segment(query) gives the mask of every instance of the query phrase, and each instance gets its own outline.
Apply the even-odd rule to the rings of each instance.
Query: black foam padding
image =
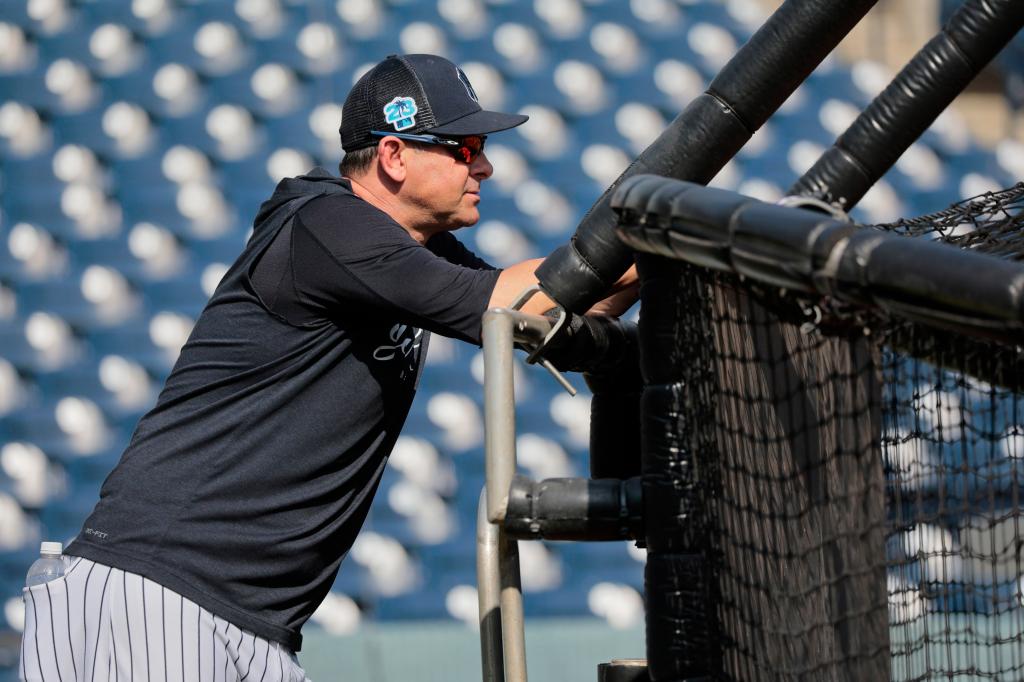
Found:
[[[731,110],[709,95],[705,94],[695,99],[626,170],[588,211],[572,239],[575,255],[561,248],[547,258],[536,271],[541,287],[550,297],[568,310],[579,313],[584,312],[604,296],[610,286],[621,277],[633,262],[631,251],[620,242],[615,232],[616,218],[610,207],[611,193],[624,178],[639,174],[655,174],[691,179],[704,184],[739,150],[752,134]],[[594,294],[594,281],[602,282],[600,293]],[[577,256],[569,266],[562,260]]]
[[[647,252],[678,259],[685,254],[687,261],[705,267],[720,269],[730,269],[729,253],[730,249],[729,222],[740,207],[755,200],[733,192],[708,187],[695,183],[654,176],[642,175],[631,178],[622,184],[613,196],[611,205],[620,218],[620,227],[629,227],[628,231],[620,229],[620,238],[628,245]]]
[[[688,349],[681,347],[677,340],[681,334],[674,321],[677,302],[673,292],[687,279],[688,267],[683,263],[641,253],[637,253],[637,265],[641,280],[641,295],[640,326],[641,342],[640,361],[642,375],[645,385],[670,383],[678,378],[683,367],[690,361]]]
[[[511,538],[528,539],[595,541],[634,540],[643,538],[643,496],[640,478],[623,480],[613,479],[561,478],[536,482],[522,476],[515,476],[510,487],[504,527]]]
[[[868,300],[877,306],[897,312],[903,316],[940,326],[1002,338],[1024,339],[1024,265],[968,250],[960,250],[945,244],[881,233],[863,233],[850,240],[843,253],[837,273],[835,290],[848,299]]]
[[[914,239],[838,221],[814,210],[766,204],[735,193],[665,178],[659,183],[645,176],[625,182],[613,205],[623,218],[619,228],[623,241],[642,253],[667,256],[703,267],[729,271],[765,285],[891,311],[905,318],[992,339],[1024,341],[1024,265],[989,254],[936,241]],[[645,310],[656,314],[645,319],[671,320],[673,282],[685,271],[639,254],[636,261],[648,266],[640,288]],[[668,322],[657,322],[667,327],[651,331],[665,340],[652,362],[643,364],[647,383],[670,382],[686,359],[671,347],[671,340],[682,333]]]
[[[641,443],[640,419],[642,387],[633,387],[609,377],[586,374],[585,379],[593,394],[591,400],[590,445],[589,452],[590,474],[592,478],[614,478],[623,479],[641,475],[640,447]],[[639,376],[639,366],[635,375]]]
[[[982,66],[993,59],[1024,25],[1024,4],[1016,0],[967,0],[953,15],[943,29],[969,61],[978,66]]]
[[[703,496],[691,435],[694,425],[679,418],[699,397],[681,380],[692,362],[693,348],[687,348],[687,340],[701,335],[699,330],[679,328],[684,317],[679,307],[693,304],[695,300],[680,298],[678,291],[695,291],[694,267],[641,252],[636,256],[641,285],[640,349],[642,370],[645,381],[642,403],[642,472],[645,526],[648,560],[645,575],[647,602],[647,654],[651,680],[681,680],[720,670],[720,650],[712,580],[713,566],[707,553],[710,543],[707,500]]]
[[[766,284],[783,288],[811,292],[816,290],[814,274],[825,266],[827,258],[839,243],[863,228],[836,220],[815,211],[785,207],[758,202],[750,202],[742,206],[730,219],[730,258],[733,269],[738,273]]]
[[[626,351],[617,363],[607,365],[598,372],[585,373],[584,378],[592,393],[589,460],[591,478],[610,478],[625,479],[641,475],[640,448],[641,440],[640,417],[640,404],[643,386],[639,359],[638,330],[636,325],[628,325],[621,328],[632,338]]]
[[[818,197],[849,210],[927,128],[1024,25],[1024,4],[1018,0],[968,0],[951,18],[941,32],[925,45],[887,87],[791,189],[789,193]]]
[[[610,209],[610,197],[620,182],[636,174],[650,173],[706,184],[804,80],[874,4],[877,0],[790,0],[784,3],[734,56],[713,81],[707,92],[696,98],[598,199],[581,221],[574,236],[577,251],[592,272],[581,277],[582,285],[571,276],[579,270],[559,263],[570,254],[561,250],[550,255],[537,271],[543,290],[563,307],[574,312],[583,312],[600,299],[602,292],[594,293],[593,277],[603,282],[606,289],[620,277],[632,263],[631,253],[615,237],[615,218]]]
[[[696,466],[678,419],[685,401],[693,398],[682,384],[646,386],[643,401],[643,482],[648,549],[653,552],[684,552],[702,548],[707,530],[701,514]]]
[[[646,616],[646,640],[648,671],[651,680],[681,681],[712,674],[721,669],[720,650],[714,640],[715,632],[712,625],[716,617],[707,595],[707,587],[712,580],[711,569],[703,555],[698,553],[671,553],[649,552],[645,572]]]
[[[542,288],[551,298],[573,312],[581,315],[605,295],[614,280],[610,284],[602,275],[600,270],[586,260],[577,250],[575,236],[569,243],[558,248],[547,257],[538,268],[536,272]],[[621,272],[625,272],[630,267],[627,263]],[[573,291],[572,296],[567,296],[565,291]],[[627,250],[624,255],[632,256]]]
[[[877,0],[814,0],[782,3],[774,13],[725,66],[712,82],[708,90],[730,107],[755,130],[766,121],[875,4]]]

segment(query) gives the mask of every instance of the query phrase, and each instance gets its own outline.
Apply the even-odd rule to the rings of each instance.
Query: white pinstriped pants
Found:
[[[82,558],[73,558],[65,577],[23,590],[26,613],[19,671],[20,680],[123,682],[140,681],[153,682],[309,682],[290,649],[242,630],[173,591],[143,577]]]

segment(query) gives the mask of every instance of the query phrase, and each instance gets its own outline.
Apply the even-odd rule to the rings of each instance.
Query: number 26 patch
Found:
[[[410,97],[396,97],[390,102],[384,106],[383,111],[387,123],[392,125],[397,132],[415,126],[415,116],[418,110],[414,100]]]

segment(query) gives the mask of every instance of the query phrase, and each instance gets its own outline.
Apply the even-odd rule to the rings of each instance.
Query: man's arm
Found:
[[[489,302],[488,308],[509,306],[527,287],[537,284],[535,272],[544,259],[532,259],[511,266],[503,270],[496,283]],[[587,315],[596,315],[618,317],[627,311],[637,300],[639,293],[639,281],[635,266],[629,269],[612,287],[607,298],[600,301],[587,311]],[[541,291],[532,297],[523,308],[523,312],[534,314],[543,314],[557,305]]]

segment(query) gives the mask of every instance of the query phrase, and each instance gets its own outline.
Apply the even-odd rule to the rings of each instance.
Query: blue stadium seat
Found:
[[[80,112],[68,113],[54,119],[53,124],[54,136],[56,144],[79,144],[87,147],[102,157],[114,158],[122,156],[115,140],[104,133],[102,123],[104,114],[108,106],[112,105],[115,101],[110,101]]]
[[[682,10],[684,18],[689,25],[699,22],[704,22],[721,27],[729,31],[741,45],[750,35],[749,29],[738,22],[732,17],[726,4],[712,0],[702,0],[698,2],[686,3]]]
[[[110,162],[111,175],[115,178],[119,196],[122,206],[130,205],[134,201],[145,201],[136,197],[148,197],[148,193],[161,191],[167,188],[174,188],[174,183],[166,177],[162,169],[163,157],[167,150],[163,148],[155,148],[142,155],[124,159],[115,159]]]
[[[11,321],[6,321],[0,328],[0,356],[14,365],[18,369],[25,370],[39,368],[39,354],[27,341],[24,331],[24,319],[19,319]]]
[[[69,249],[74,263],[80,271],[90,265],[103,265],[116,269],[127,277],[130,281],[143,280],[149,277],[142,262],[131,253],[126,234],[113,237],[97,239],[82,239],[70,242]]]
[[[300,107],[295,111],[285,115],[268,119],[266,125],[268,138],[273,141],[274,148],[291,147],[310,152],[319,148],[320,144],[318,139],[311,130],[309,124],[310,107]],[[340,140],[339,136],[338,151],[339,161],[341,155]]]
[[[235,261],[244,248],[247,238],[248,229],[244,230],[235,229],[218,238],[208,239],[192,239],[187,242],[188,249],[197,266],[213,263],[223,263],[229,265]],[[238,219],[241,226],[251,224],[258,208],[257,204],[250,204],[249,215],[240,215]],[[239,208],[239,213],[243,213],[244,209]]]
[[[335,592],[340,592],[356,599],[361,599],[366,591],[366,581],[367,581],[365,569],[353,560],[347,559],[342,562],[341,568],[336,577],[331,589]]]
[[[117,463],[128,444],[135,425],[142,414],[137,414],[132,421],[131,426],[118,429],[105,449],[86,457],[75,457],[62,461],[62,465],[67,473],[68,479],[74,485],[95,493]],[[91,501],[95,504],[96,498]]]
[[[593,581],[606,580],[627,584],[639,588],[643,586],[644,565],[630,557],[627,551],[625,542],[603,542],[601,543],[559,543],[558,548],[566,568],[581,576],[586,576]]]
[[[88,330],[84,340],[89,349],[98,357],[109,355],[123,355],[143,365],[158,382],[163,380],[169,374],[173,361],[164,351],[155,346],[150,336],[148,317],[130,320],[115,327],[96,328]]]
[[[49,503],[41,510],[39,517],[42,524],[46,529],[47,535],[51,539],[62,542],[65,546],[81,531],[85,520],[92,511],[98,499],[99,484],[88,485],[80,483],[72,487],[71,494],[59,501]]]
[[[201,72],[205,72],[207,61],[193,48],[196,31],[206,22],[198,20],[194,15],[195,7],[179,9],[175,20],[168,30],[147,40],[147,47],[153,64],[179,63],[188,66]],[[203,3],[199,6],[206,11],[217,10],[224,10],[233,15],[228,3]]]
[[[28,158],[19,158],[7,157],[0,160],[0,173],[2,173],[5,191],[4,202],[11,200],[10,193],[20,197],[27,192],[47,193],[52,201],[52,193],[54,186],[58,187],[62,185],[61,181],[54,175],[53,166],[53,155],[49,153],[32,156]]]
[[[141,283],[141,293],[149,310],[158,311],[169,311],[185,314],[195,319],[207,302],[208,297],[202,288],[201,281],[202,271],[195,268],[185,268],[171,277],[155,281],[151,280]]]
[[[861,110],[869,103],[867,99],[853,83],[848,67],[836,63],[831,68],[821,67],[815,70],[806,81],[807,88],[812,91],[818,101],[823,101],[828,98],[834,98],[853,101]]]
[[[475,526],[475,522],[480,494],[485,484],[485,460],[483,448],[478,448],[459,455],[455,460],[458,480],[455,496],[452,501],[455,511],[465,530]]]
[[[97,66],[96,61],[88,48],[93,31],[103,23],[91,20],[89,12],[79,14],[76,18],[79,22],[75,26],[75,30],[64,30],[51,35],[43,34],[38,36],[36,41],[39,49],[41,64],[49,64],[61,58],[67,58],[86,65],[91,68]]]
[[[130,101],[140,106],[151,114],[162,112],[166,109],[165,103],[156,93],[153,86],[153,80],[155,72],[162,64],[155,64],[145,68],[137,69],[124,74],[102,78],[102,84],[108,101]]]
[[[80,276],[72,275],[65,278],[54,280],[21,283],[14,288],[18,301],[20,314],[27,316],[34,312],[45,312],[54,314],[62,318],[74,327],[86,328],[103,325],[102,318],[98,316],[95,305],[84,298],[82,291]]]
[[[446,598],[449,590],[459,585],[475,585],[475,574],[471,563],[465,570],[453,573],[446,573],[442,576],[426,577],[425,584],[414,592],[393,597],[378,596],[373,605],[372,612],[374,617],[382,621],[399,620],[441,620],[450,618],[446,605]]]
[[[588,615],[587,599],[590,586],[574,581],[557,588],[540,592],[525,593],[523,605],[525,617],[530,618],[552,617],[557,618],[578,617],[582,615]]]
[[[164,133],[165,149],[174,144],[185,144],[197,148],[208,156],[216,156],[216,141],[209,134],[206,127],[207,118],[210,112],[219,102],[210,97],[204,100],[203,105],[195,111],[183,116],[166,118],[160,124]]]
[[[46,72],[42,66],[38,66],[29,71],[9,74],[0,73],[0,92],[18,92],[17,101],[38,110],[50,111],[59,109],[59,100],[45,87],[45,78]]]
[[[50,457],[59,461],[69,461],[77,456],[74,446],[57,424],[54,412],[55,403],[29,406],[8,414],[2,417],[3,430],[10,440],[24,441],[34,444],[44,451]]]
[[[31,542],[28,546],[13,550],[0,551],[0,599],[6,600],[8,596],[19,595],[24,586],[27,569],[39,555],[39,545]]]
[[[144,180],[138,183],[128,180],[130,176],[123,170],[117,174],[125,179],[118,194],[123,212],[123,222],[128,228],[140,222],[151,222],[166,228],[179,235],[188,233],[187,225],[188,221],[180,212],[177,205],[178,186],[163,178],[155,178],[148,182]],[[146,157],[159,164],[159,159],[156,155]],[[155,170],[159,172],[158,164]]]
[[[479,385],[472,376],[467,364],[463,362],[454,362],[446,367],[432,367],[428,364],[420,378],[420,391],[426,395],[430,395],[437,391],[452,390],[461,393],[465,393],[477,390]]]

